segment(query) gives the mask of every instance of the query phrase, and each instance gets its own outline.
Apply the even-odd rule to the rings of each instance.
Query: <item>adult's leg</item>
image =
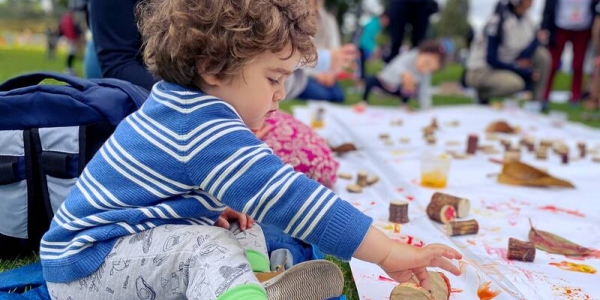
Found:
[[[532,94],[533,94],[533,100],[542,100],[543,94],[548,83],[548,79],[550,72],[552,61],[551,55],[547,49],[543,47],[538,47],[534,53],[532,60],[533,67],[535,71],[539,74],[539,78],[534,82]]]
[[[305,89],[298,97],[299,99],[314,100],[322,100],[334,102],[343,102],[345,98],[343,91],[337,83],[334,86],[330,87],[325,86],[316,81],[314,78],[310,78]]]
[[[390,54],[383,60],[388,64],[392,59],[398,55],[399,50],[402,45],[408,14],[407,10],[409,1],[405,0],[390,0],[388,10],[388,15],[390,22],[388,26],[388,30],[391,40],[391,45]]]
[[[410,17],[410,23],[412,27],[411,38],[411,47],[418,47],[420,43],[424,40],[429,26],[429,19],[430,15],[429,8],[429,1],[419,1],[411,3],[413,8],[409,10]]]
[[[585,30],[583,31],[572,31],[570,40],[571,40],[573,48],[573,55],[572,68],[573,76],[571,90],[571,101],[575,102],[580,100],[581,96],[582,83],[583,79],[583,66],[591,34],[590,35],[590,30]]]
[[[516,73],[504,70],[471,70],[473,71],[468,71],[466,76],[468,84],[477,90],[480,99],[489,99],[493,97],[503,97],[510,96],[517,92],[522,91],[525,87],[525,81],[519,76]]]
[[[565,44],[568,39],[568,31],[556,28],[555,37],[555,44],[549,47],[550,52],[552,60],[552,66],[548,78],[548,82],[545,91],[543,95],[543,100],[548,101],[551,89],[552,89],[553,83],[554,78],[559,66],[562,53],[564,49]]]

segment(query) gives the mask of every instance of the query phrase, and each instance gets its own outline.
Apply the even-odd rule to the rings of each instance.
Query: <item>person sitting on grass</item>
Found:
[[[421,110],[431,107],[431,74],[441,68],[445,59],[445,51],[441,43],[436,40],[428,40],[421,43],[419,47],[399,55],[395,58],[387,65],[375,76],[371,76],[366,80],[364,93],[362,98],[363,102],[358,106],[365,106],[368,102],[371,91],[375,86],[381,89],[385,92],[399,97],[402,104],[406,105],[411,97],[417,96]]]
[[[286,165],[252,132],[262,128],[267,117],[277,110],[279,101],[285,98],[284,80],[296,68],[316,61],[316,51],[311,39],[315,32],[315,17],[304,0],[148,0],[139,7],[141,33],[145,44],[144,59],[150,70],[163,80],[155,85],[144,106],[125,119],[86,167],[74,188],[56,213],[49,230],[42,239],[39,252],[51,299],[268,299],[308,299],[325,299],[340,295],[343,283],[339,269],[331,263],[313,261],[298,265],[261,284],[254,273],[269,269],[259,225],[248,229],[248,218],[280,228],[286,233],[317,246],[324,252],[345,260],[352,257],[377,264],[398,282],[406,282],[416,277],[424,288],[431,288],[425,267],[439,267],[459,276],[460,271],[450,260],[462,258],[457,251],[445,245],[431,244],[421,248],[395,242],[371,225],[372,220],[328,189]],[[230,231],[215,225],[227,226],[231,220],[239,220],[239,230]]]

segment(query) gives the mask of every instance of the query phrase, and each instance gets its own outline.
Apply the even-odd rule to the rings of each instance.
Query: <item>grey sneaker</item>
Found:
[[[336,264],[325,260],[313,260],[296,265],[273,278],[262,283],[266,291],[269,300],[287,300],[291,299],[314,300],[322,300],[340,296],[344,285],[343,274]]]

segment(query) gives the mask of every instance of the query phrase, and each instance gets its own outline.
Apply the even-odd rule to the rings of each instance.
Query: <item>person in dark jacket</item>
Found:
[[[580,99],[582,95],[583,65],[585,59],[585,55],[590,39],[591,29],[594,15],[600,14],[600,1],[596,0],[546,0],[541,27],[546,31],[549,36],[549,42],[548,47],[552,57],[552,67],[547,86],[544,95],[544,99],[547,100],[551,90],[554,76],[559,67],[561,57],[566,43],[571,42],[573,50],[573,59],[572,64],[573,78],[571,88],[571,103],[577,103]]]
[[[466,83],[477,90],[480,104],[487,104],[490,97],[505,97],[524,90],[531,90],[534,100],[540,100],[544,88],[547,81],[550,65],[550,55],[544,47],[539,46],[547,40],[542,32],[538,32],[535,26],[526,14],[532,4],[532,0],[509,0],[508,4],[499,7],[484,29],[483,33],[473,42],[466,66]]]

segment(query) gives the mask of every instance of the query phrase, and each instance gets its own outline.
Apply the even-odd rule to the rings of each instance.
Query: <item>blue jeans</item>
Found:
[[[345,96],[343,91],[337,82],[333,87],[327,87],[319,83],[314,79],[310,78],[307,85],[305,89],[297,98],[301,99],[310,100],[321,100],[338,103],[344,102]]]

